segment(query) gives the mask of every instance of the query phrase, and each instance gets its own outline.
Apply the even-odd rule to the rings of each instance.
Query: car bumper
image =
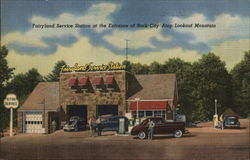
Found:
[[[224,127],[240,127],[240,125],[224,125]]]
[[[76,129],[72,128],[63,128],[64,131],[74,131]]]

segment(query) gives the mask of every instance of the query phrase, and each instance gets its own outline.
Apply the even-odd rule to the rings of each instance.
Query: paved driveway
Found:
[[[232,159],[249,159],[249,120],[241,120],[242,128],[240,129],[229,129],[223,130],[213,129],[208,123],[200,124],[198,128],[193,128],[189,129],[191,133],[181,138],[163,137],[158,137],[153,140],[142,140],[128,136],[115,136],[115,132],[106,132],[100,137],[88,137],[88,131],[76,132],[69,132],[57,131],[56,133],[48,135],[36,134],[22,134],[12,137],[5,137],[1,139],[1,144],[0,157],[4,159],[102,159],[137,159],[141,160],[154,159],[200,159],[221,159],[225,160]]]

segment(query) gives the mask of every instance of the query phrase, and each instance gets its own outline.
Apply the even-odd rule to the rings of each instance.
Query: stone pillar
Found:
[[[23,112],[17,112],[17,133],[23,133]]]

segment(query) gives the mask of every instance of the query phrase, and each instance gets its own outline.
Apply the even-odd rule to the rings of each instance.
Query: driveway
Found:
[[[74,132],[65,132],[61,130],[49,135],[37,134],[22,134],[12,137],[5,137],[1,139],[1,147],[0,154],[2,159],[102,159],[117,159],[121,160],[126,159],[137,159],[141,160],[154,159],[200,159],[228,159],[249,159],[249,120],[241,119],[241,129],[229,129],[221,130],[212,128],[210,124],[212,122],[199,124],[197,128],[189,128],[190,133],[180,138],[166,137],[168,136],[158,137],[153,140],[142,140],[129,136],[116,136],[114,132],[104,132],[102,136],[98,137],[88,137],[88,131]]]

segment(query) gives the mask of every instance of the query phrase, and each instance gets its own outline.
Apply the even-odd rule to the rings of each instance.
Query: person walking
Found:
[[[153,135],[155,124],[152,120],[149,120],[149,121],[148,125],[149,123],[148,131],[149,129],[148,135],[148,139],[152,140],[153,139]]]
[[[224,118],[223,114],[221,114],[220,119],[221,128],[223,131],[224,127]]]
[[[98,133],[98,136],[101,136],[102,128],[100,116],[96,121]]]
[[[90,133],[89,131],[89,136],[92,137],[94,136],[93,125],[93,117],[90,117],[88,120],[89,127]]]

